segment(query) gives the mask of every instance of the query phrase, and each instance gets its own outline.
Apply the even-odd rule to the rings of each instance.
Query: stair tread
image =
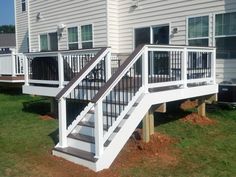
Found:
[[[114,114],[116,113],[104,112],[103,111],[103,115],[106,116],[116,117],[120,115],[118,113]],[[89,114],[94,114],[96,112],[93,110],[88,111]]]
[[[78,133],[72,133],[67,136],[70,138],[75,139],[89,143],[93,143],[94,145],[95,141],[95,138],[91,136],[85,135]]]
[[[114,100],[107,100],[103,101],[103,103],[114,104],[120,105],[118,104],[123,105],[128,105],[128,102],[118,101],[116,99],[116,103]]]
[[[87,86],[85,85],[81,85],[83,86],[78,86],[79,89],[86,89],[95,90],[99,90],[100,88],[100,86],[96,86],[90,85],[92,86],[88,85]]]
[[[84,126],[88,127],[93,128],[95,127],[94,122],[88,121],[81,121],[77,124],[80,126]],[[105,124],[103,125],[104,129],[105,131],[106,129],[104,128],[108,126]]]
[[[81,150],[71,147],[61,148],[57,147],[53,149],[53,150],[65,153],[79,158],[93,162],[95,162],[99,159],[94,158],[94,155],[96,154],[93,153]]]

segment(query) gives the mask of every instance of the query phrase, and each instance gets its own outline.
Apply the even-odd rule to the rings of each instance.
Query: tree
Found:
[[[0,26],[0,33],[15,33],[15,26],[13,25],[2,25],[4,26]]]

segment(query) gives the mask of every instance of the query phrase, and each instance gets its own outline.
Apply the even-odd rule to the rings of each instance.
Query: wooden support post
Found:
[[[150,141],[150,124],[149,117],[149,113],[147,113],[144,118],[143,121],[143,140],[146,144],[147,143]]]
[[[153,135],[154,133],[154,112],[152,108],[149,110],[149,120],[150,132],[149,130],[150,135]]]
[[[206,116],[206,112],[205,105],[206,107],[205,100],[204,98],[203,98],[199,98],[198,101],[198,115],[202,116]]]
[[[166,113],[166,103],[161,103],[163,104],[159,104],[155,106],[154,112],[165,113]]]

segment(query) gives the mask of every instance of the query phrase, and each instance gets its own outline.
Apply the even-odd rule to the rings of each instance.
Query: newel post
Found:
[[[29,70],[28,61],[28,57],[24,55],[23,58],[24,63],[24,67],[23,71],[24,69],[24,73],[25,85],[28,86],[29,84]]]
[[[216,48],[214,48],[212,53],[211,60],[212,60],[211,63],[211,78],[213,79],[213,83],[211,84],[216,84]]]
[[[148,49],[146,46],[143,54],[142,57],[142,84],[145,89],[145,92],[148,92]]]
[[[63,58],[61,54],[62,53],[58,53],[58,72],[59,84],[59,88],[63,88],[64,86],[64,69]]]
[[[103,112],[102,101],[99,101],[99,102],[95,104],[95,113],[94,117],[95,125],[95,132],[94,130],[95,138],[95,157],[98,158],[103,154]]]
[[[106,81],[108,81],[111,76],[111,51],[110,49],[105,57],[105,67]]]
[[[12,52],[11,56],[12,64],[12,76],[15,77],[16,75],[16,56],[15,52]]]
[[[59,127],[59,146],[63,148],[63,147],[67,147],[67,125],[66,104],[66,100],[65,98],[61,98],[60,100],[59,98],[58,105],[58,111]]]
[[[181,69],[181,80],[182,80],[184,84],[183,83],[183,88],[187,88],[187,72],[188,58],[188,52],[187,47],[184,47],[183,55],[183,59]]]

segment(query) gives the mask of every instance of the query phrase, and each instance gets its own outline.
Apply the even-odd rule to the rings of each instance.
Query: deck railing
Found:
[[[29,53],[25,54],[26,56],[25,69],[26,67],[25,80],[25,85],[35,85],[53,87],[58,87],[63,88],[72,78],[76,76],[85,65],[99,52],[100,48],[96,48],[94,49],[86,49],[67,51],[47,52]]]
[[[13,77],[24,74],[23,66],[24,60],[24,56],[23,54],[15,53],[12,53],[8,54],[1,54],[0,57],[0,75],[12,76]]]

